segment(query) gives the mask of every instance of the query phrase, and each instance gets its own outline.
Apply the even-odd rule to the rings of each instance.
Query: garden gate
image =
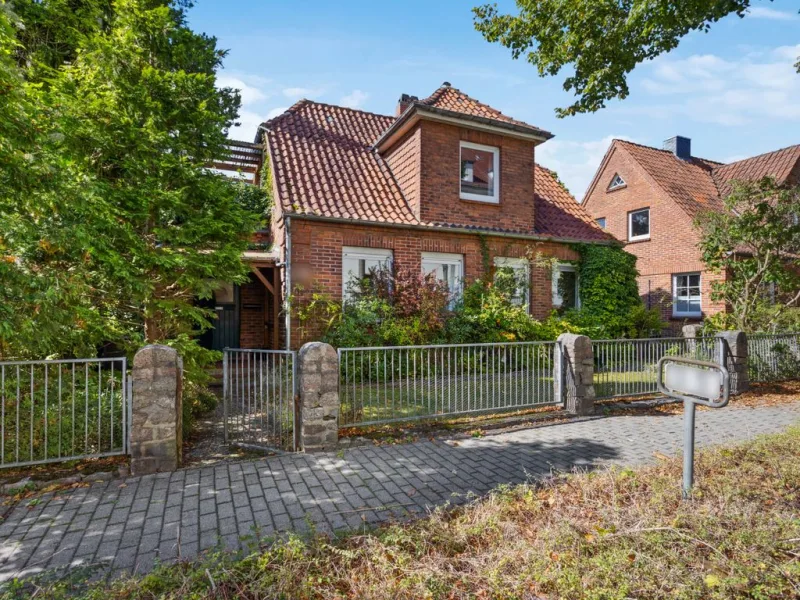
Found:
[[[225,441],[245,447],[272,448],[294,452],[298,447],[296,420],[296,352],[290,351],[225,348],[223,362],[223,405]]]

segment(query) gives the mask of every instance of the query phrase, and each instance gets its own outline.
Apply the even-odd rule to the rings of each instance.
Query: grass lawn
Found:
[[[428,517],[334,540],[321,537],[283,540],[246,558],[217,553],[197,562],[161,567],[149,575],[79,592],[80,597],[102,600],[153,598],[500,598],[541,599],[570,598],[617,599],[800,598],[800,427],[796,426],[784,434],[762,437],[744,444],[707,450],[697,456],[695,497],[689,502],[680,501],[680,462],[672,459],[638,469],[616,469],[563,477],[546,484],[503,489],[461,508],[437,511]],[[39,589],[35,597],[66,598],[73,583]],[[31,587],[4,597],[31,597]]]

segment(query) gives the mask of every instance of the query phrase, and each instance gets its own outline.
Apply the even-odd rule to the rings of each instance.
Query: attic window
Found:
[[[615,174],[608,188],[608,192],[609,191],[620,188],[626,186],[626,182],[623,180],[619,174]]]
[[[461,199],[493,203],[499,203],[499,161],[500,149],[496,147],[480,145],[461,141],[460,146],[460,195]]]

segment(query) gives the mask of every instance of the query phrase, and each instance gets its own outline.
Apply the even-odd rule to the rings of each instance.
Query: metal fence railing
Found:
[[[223,400],[225,440],[240,443],[292,451],[297,449],[295,420],[296,370],[296,353],[292,351],[241,349],[225,349],[223,360]]]
[[[800,333],[790,333],[788,334],[751,334],[747,335],[748,355],[748,377],[751,382],[769,382],[800,378]]]
[[[656,368],[658,360],[664,356],[675,356],[715,362],[720,360],[720,347],[724,344],[723,340],[716,338],[650,338],[652,339],[608,340],[593,340],[594,364],[594,386],[596,399],[605,399],[618,397],[646,395],[657,393]]]
[[[128,453],[129,439],[130,407],[126,358],[97,358],[88,359],[0,362],[0,468],[115,455]]]
[[[339,426],[365,425],[475,413],[508,412],[560,402],[555,396],[553,378],[556,355],[561,350],[557,342],[520,342],[514,343],[348,348],[339,348],[341,408]]]

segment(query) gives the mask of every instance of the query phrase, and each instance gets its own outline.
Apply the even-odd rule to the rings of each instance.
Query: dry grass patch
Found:
[[[100,600],[158,598],[414,598],[624,599],[775,598],[800,597],[800,426],[784,434],[767,436],[739,445],[706,450],[698,455],[696,496],[689,502],[680,501],[680,461],[671,459],[654,466],[566,476],[541,485],[503,488],[463,508],[440,511],[412,523],[390,525],[365,535],[350,535],[340,540],[292,538],[239,561],[219,553],[200,562],[161,567],[148,576],[79,592],[81,597]],[[77,589],[71,582],[38,590],[45,597],[65,597]]]

